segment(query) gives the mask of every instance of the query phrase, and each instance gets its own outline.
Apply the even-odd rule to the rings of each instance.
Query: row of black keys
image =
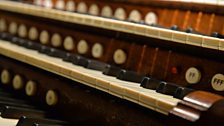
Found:
[[[43,53],[50,56],[60,58],[67,62],[70,62],[76,65],[82,66],[88,69],[94,69],[92,70],[102,71],[103,74],[116,77],[121,80],[139,83],[142,83],[139,85],[145,88],[155,90],[159,93],[161,93],[174,96],[176,98],[182,99],[184,96],[193,91],[193,89],[186,88],[170,83],[162,81],[156,79],[151,77],[147,77],[143,75],[140,75],[135,72],[122,69],[116,66],[110,65],[109,64],[94,60],[89,59],[82,56],[70,53],[54,48],[43,45],[36,42],[34,42],[16,37],[6,33],[0,33],[0,38],[11,42],[11,43],[19,45],[29,49],[36,50],[41,53]]]
[[[14,94],[5,91],[7,90],[0,89],[0,109],[1,117],[7,119],[18,119],[16,126],[70,126],[77,125],[77,124],[64,121],[57,119],[56,115],[53,114],[38,106],[37,106],[27,101],[29,100],[23,100],[26,98],[21,99],[21,96],[20,98]],[[1,125],[1,121],[0,123]]]

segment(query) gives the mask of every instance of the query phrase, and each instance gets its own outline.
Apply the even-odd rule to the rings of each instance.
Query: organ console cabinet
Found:
[[[0,1],[0,59],[1,87],[5,90],[23,97],[47,110],[59,119],[80,125],[164,125],[223,125],[223,121],[224,69],[223,59],[224,39],[224,5],[222,0],[200,1],[183,0],[179,1],[173,0],[94,0],[23,0],[19,1]],[[5,116],[3,111],[1,117]]]

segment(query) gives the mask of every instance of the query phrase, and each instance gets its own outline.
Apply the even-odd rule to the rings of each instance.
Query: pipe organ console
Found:
[[[199,125],[210,126],[214,125],[221,126],[224,122],[224,59],[224,13],[224,0],[200,0],[196,1],[186,0],[175,1],[155,0],[54,0],[28,0],[12,1],[2,0],[0,4],[0,94],[0,124],[7,126],[51,126],[90,125],[104,125],[139,126],[150,125],[154,126],[175,125]]]

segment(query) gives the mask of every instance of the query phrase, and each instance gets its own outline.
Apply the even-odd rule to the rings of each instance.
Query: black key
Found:
[[[66,58],[66,52],[64,51],[58,50],[60,49],[50,48],[50,51],[48,55],[54,57],[62,58],[62,60],[65,56]]]
[[[72,63],[76,65],[83,66],[83,67],[87,67],[89,61],[90,60],[86,58],[81,56],[76,56],[75,59],[73,59]]]
[[[49,54],[51,49],[52,48],[42,45],[41,46],[40,50],[38,50],[40,53]]]
[[[194,34],[203,35],[197,31],[196,31],[192,28],[187,28],[185,32]]]
[[[172,95],[173,96],[174,95],[176,90],[178,87],[177,85],[165,82],[161,82],[163,83],[160,83],[156,90],[156,92],[168,95]]]
[[[4,32],[0,33],[0,39],[7,40],[7,41],[11,41],[13,36],[7,33],[2,33]]]
[[[108,64],[98,61],[94,60],[88,60],[88,63],[86,68],[100,71],[103,71]]]
[[[26,43],[27,45],[27,40],[19,38],[18,41],[18,45],[21,46],[25,47]]]
[[[37,107],[30,105],[26,104],[22,104],[14,102],[0,101],[0,112],[2,112],[5,106],[12,106],[26,108],[33,108],[33,109]]]
[[[124,81],[128,81],[132,82],[141,83],[142,79],[146,76],[140,75],[137,73],[133,71],[121,70],[117,76],[117,79],[124,80]]]
[[[26,48],[36,50],[41,50],[41,44],[35,43],[37,42],[28,41],[25,45]]]
[[[141,82],[141,87],[149,89],[156,90],[157,88],[160,84],[160,83],[164,82],[153,78],[146,77],[145,76]]]
[[[3,91],[5,90],[0,89],[0,97],[10,97],[15,96],[13,94]]]
[[[16,99],[10,97],[6,97],[0,96],[0,101],[4,101],[17,103],[22,104],[27,104],[30,103],[24,100]]]
[[[175,98],[182,99],[187,95],[192,92],[196,90],[188,88],[182,87],[178,87],[175,92],[173,96]]]
[[[172,27],[169,29],[174,30],[178,31],[179,29],[180,28],[176,25],[172,25],[174,26],[170,26]]]
[[[121,70],[121,68],[111,65],[106,65],[106,66],[103,71],[103,74],[110,76],[112,76],[116,77],[119,73]]]
[[[17,44],[18,46],[19,40],[21,38],[19,38],[15,36],[13,36],[10,42],[14,44]]]
[[[221,34],[217,32],[214,32],[210,35],[213,37],[219,38],[223,39],[224,37],[224,35],[221,35]]]
[[[61,121],[62,120],[47,119],[41,118],[37,118],[22,116],[19,120],[17,124],[17,126],[31,126],[35,124],[37,125],[35,126],[40,126],[36,124],[47,124],[52,126],[53,124],[53,126],[56,125],[66,125],[70,124],[69,122]]]
[[[78,55],[70,53],[66,53],[64,59],[63,57],[63,61],[70,62],[74,62],[72,61],[76,60]]]
[[[1,114],[2,117],[4,118],[19,119],[22,115],[23,117],[23,115],[32,117],[43,118],[47,116],[47,113],[45,111],[33,109],[27,108],[23,108],[11,106],[5,106],[2,111]]]
[[[70,126],[70,125],[58,125],[56,124],[56,125],[53,124],[34,123],[32,126]],[[22,125],[25,126],[25,125]],[[71,126],[72,126],[72,125]]]

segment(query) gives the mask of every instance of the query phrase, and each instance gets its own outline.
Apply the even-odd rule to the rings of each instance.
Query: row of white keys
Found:
[[[211,37],[200,35],[182,32],[172,30],[168,29],[158,28],[140,24],[122,21],[110,19],[99,17],[94,16],[75,13],[68,12],[57,10],[30,5],[22,4],[21,3],[15,4],[15,2],[3,1],[5,2],[0,2],[0,8],[10,11],[23,13],[32,15],[42,17],[63,21],[91,26],[98,27],[111,30],[120,31],[128,33],[140,35],[165,40],[170,40],[168,41],[179,43],[208,48],[224,51],[224,40],[222,39]]]
[[[205,4],[218,5],[223,6],[224,4],[224,0],[179,0],[182,2],[187,2],[196,3]]]
[[[176,99],[170,96],[165,95],[157,93],[153,90],[141,88],[140,84],[129,82],[119,80],[114,77],[107,76],[98,71],[88,69],[65,62],[58,58],[50,57],[46,55],[41,54],[36,51],[31,50],[12,44],[5,41],[0,43],[0,53],[7,56],[18,60],[38,67],[60,75],[71,79],[76,81],[101,90],[107,92],[111,94],[128,100],[144,106],[154,110],[168,114],[169,110],[177,104],[179,100]]]
[[[104,75],[100,72],[99,71],[91,70],[83,68],[83,70],[81,70],[87,74],[87,78],[89,76],[94,76],[96,80],[96,84],[94,84],[95,87],[99,89],[105,91],[109,91],[107,92],[118,97],[126,99],[135,103],[140,104],[144,106],[157,111],[162,112],[165,114],[169,114],[168,113],[179,101],[179,100],[174,98],[171,96],[166,95],[158,93],[154,90],[147,89],[140,87],[140,84],[138,83],[128,82],[116,79],[115,77],[112,77]],[[91,82],[90,80],[89,84]],[[102,88],[103,86],[103,90]]]
[[[0,125],[3,126],[16,126],[16,124],[17,124],[19,120],[17,119],[8,119],[0,117]]]

